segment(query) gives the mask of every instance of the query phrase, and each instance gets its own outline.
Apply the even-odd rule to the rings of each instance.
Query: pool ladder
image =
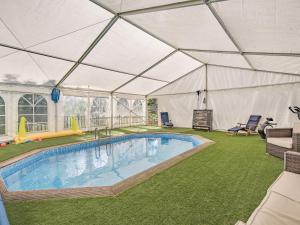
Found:
[[[105,130],[105,136],[107,137],[111,137],[111,129],[108,127],[103,128],[105,129],[101,129],[95,128],[94,133],[95,140],[100,139],[100,132]]]
[[[106,129],[101,129],[95,128],[94,133],[95,140],[98,140],[99,143],[100,138],[100,132],[104,130],[105,130],[105,136],[107,137],[111,137],[111,129],[107,127],[104,128]],[[100,142],[97,146],[95,150],[95,156],[98,160],[101,156],[101,155],[100,151],[101,153]],[[110,151],[108,151],[107,147],[108,147],[106,143],[106,149],[107,155],[110,155],[111,153],[111,143],[109,144],[110,146]]]

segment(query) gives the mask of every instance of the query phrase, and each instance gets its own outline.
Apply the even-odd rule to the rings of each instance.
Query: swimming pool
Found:
[[[18,191],[57,189],[80,188],[86,187],[109,186],[116,184],[128,178],[144,171],[174,157],[203,144],[203,141],[190,135],[164,134],[135,134],[118,137],[114,137],[103,140],[70,145],[61,147],[51,148],[16,162],[1,169],[0,173],[7,189],[9,192]]]

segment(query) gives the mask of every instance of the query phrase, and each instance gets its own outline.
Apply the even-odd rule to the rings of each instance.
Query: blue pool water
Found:
[[[100,141],[96,141],[55,148],[44,151],[5,167],[0,170],[1,175],[9,191],[57,189],[83,187],[106,186],[112,185],[163,162],[192,148],[201,144],[201,141],[191,136],[168,134],[136,134],[123,137],[115,137],[110,140]]]

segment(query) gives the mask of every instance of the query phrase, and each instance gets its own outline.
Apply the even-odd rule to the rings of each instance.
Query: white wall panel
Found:
[[[290,127],[298,120],[297,115],[290,112],[288,108],[290,106],[299,105],[300,99],[300,83],[295,84],[280,85],[265,87],[249,88],[234,90],[210,91],[208,99],[209,105],[214,111],[213,117],[214,119],[213,123],[214,129],[221,129],[226,130],[237,125],[237,122],[246,123],[251,114],[263,115],[261,122],[267,117],[272,117],[276,123],[278,123],[277,127]]]
[[[215,66],[208,66],[208,90],[226,89],[233,88],[238,88],[256,86],[276,84],[285,83],[291,83],[295,82],[300,81],[300,77],[274,73],[258,72],[247,70],[238,69],[221,67]]]
[[[187,127],[191,128],[192,126],[193,109],[197,109],[197,103],[198,99],[196,93],[191,93],[193,94],[184,94],[165,96],[159,96],[157,97],[158,103],[158,107],[159,119],[160,121],[160,112],[167,112],[169,113],[169,117],[172,121],[175,127]],[[200,101],[202,100],[201,98]]]

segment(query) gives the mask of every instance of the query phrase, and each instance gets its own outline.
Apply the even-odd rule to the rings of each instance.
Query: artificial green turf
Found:
[[[154,176],[148,180],[128,190],[116,197],[107,197],[72,199],[16,202],[6,202],[6,206],[11,224],[16,225],[96,225],[100,224],[109,225],[169,225],[173,224],[184,225],[233,225],[238,220],[246,220],[262,199],[267,189],[276,178],[282,170],[282,161],[271,156],[265,154],[265,143],[256,136],[227,136],[221,132],[201,132],[188,129],[173,129],[174,132],[192,133],[201,135],[215,141],[216,143],[174,166]],[[119,132],[128,133],[127,129]]]

